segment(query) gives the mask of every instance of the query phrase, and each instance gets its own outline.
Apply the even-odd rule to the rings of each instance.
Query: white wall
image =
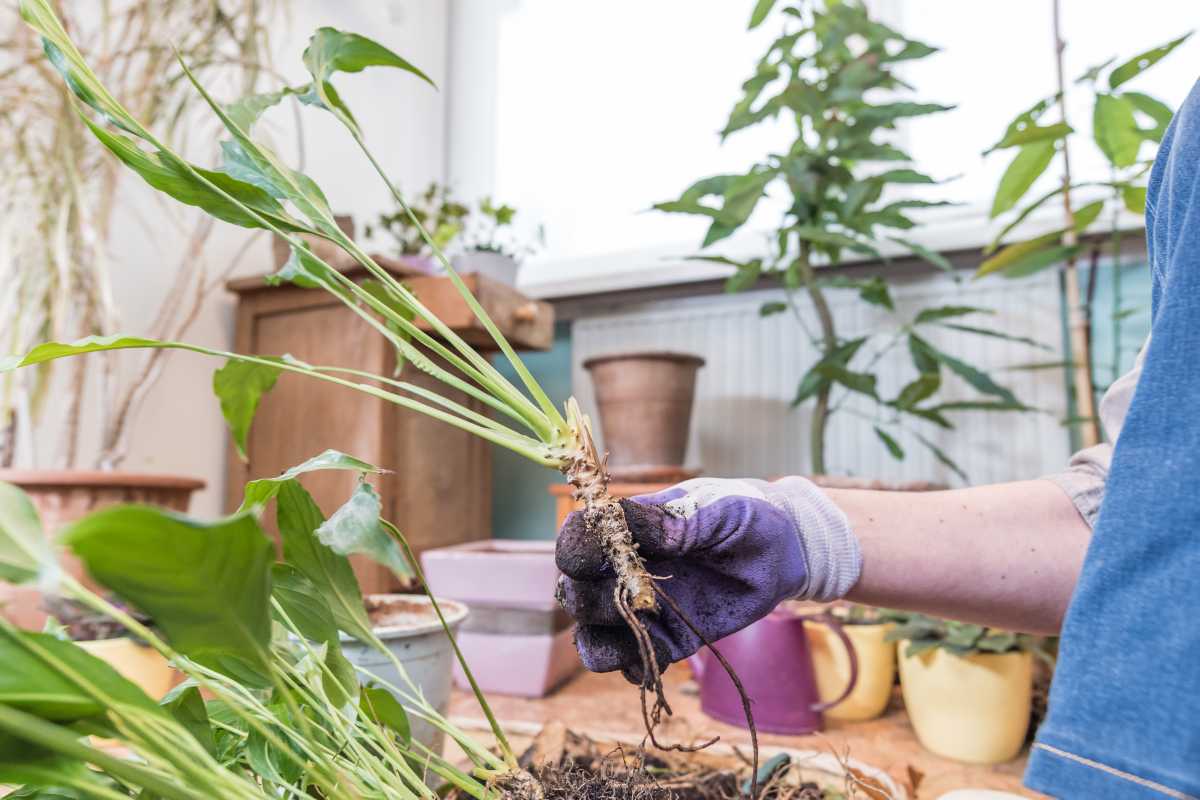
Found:
[[[194,501],[192,511],[205,516],[222,512],[227,432],[211,389],[211,371],[220,364],[200,356],[182,353],[172,355],[168,368],[138,417],[126,470],[175,473],[203,477],[210,485]],[[420,187],[442,176],[444,164],[444,95],[398,71],[378,69],[334,79],[341,93],[354,112],[385,169],[404,186]],[[292,0],[286,29],[274,33],[275,63],[292,84],[307,79],[299,57],[312,30],[323,24],[366,34],[404,55],[442,86],[446,72],[446,7],[428,0]],[[144,334],[163,300],[182,247],[182,237],[168,230],[147,189],[129,174],[116,217],[112,254],[117,305],[122,313],[122,333]],[[308,172],[325,190],[335,211],[352,213],[360,223],[390,206],[389,195],[343,130],[326,113],[307,108],[303,114]],[[233,345],[233,298],[222,290],[213,295],[187,338],[194,343],[228,349]],[[251,232],[219,223],[206,252],[213,270],[220,270]],[[282,153],[294,158],[291,112],[278,108],[266,119]],[[37,457],[42,466],[50,463],[61,424],[51,409],[39,437]],[[242,276],[271,271],[269,244],[265,234],[241,267]],[[139,353],[117,353],[117,363],[128,372],[138,363]],[[131,211],[137,207],[154,234],[150,237]],[[84,424],[94,430],[94,408]],[[55,405],[67,402],[60,389]]]
[[[466,54],[451,75],[449,176],[470,193],[492,192],[547,228],[548,248],[527,265],[521,280],[532,291],[549,295],[662,281],[664,276],[704,275],[706,267],[680,265],[679,256],[693,252],[704,233],[704,220],[644,212],[652,203],[674,197],[697,177],[745,168],[769,148],[786,142],[787,129],[769,126],[736,134],[722,147],[716,135],[773,30],[773,24],[748,34],[744,27],[751,3],[726,0],[615,0],[602,4],[548,0],[452,0],[451,47]],[[958,104],[956,111],[917,121],[901,134],[922,168],[939,178],[961,176],[938,191],[967,206],[946,212],[943,243],[966,247],[984,240],[982,218],[1009,154],[980,158],[1014,115],[1054,89],[1049,0],[966,2],[959,0],[874,0],[876,11],[908,34],[945,49],[907,72],[924,99]],[[1069,80],[1112,55],[1127,57],[1179,35],[1197,24],[1193,3],[1147,0],[1133,8],[1117,0],[1064,0]],[[1131,85],[1178,105],[1200,71],[1200,41],[1193,41]],[[1081,156],[1075,159],[1080,177],[1098,177],[1098,159]],[[1071,122],[1089,132],[1090,108],[1072,107]],[[759,238],[750,235],[733,249],[758,248]]]

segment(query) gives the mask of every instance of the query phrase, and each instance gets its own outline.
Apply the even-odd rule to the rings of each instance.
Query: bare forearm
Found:
[[[1090,540],[1090,529],[1065,494],[1049,481],[1035,480],[939,492],[895,492],[828,489],[826,493],[846,513],[863,551],[863,571],[849,598],[860,603],[923,612],[949,618],[1033,633],[1058,633]]]

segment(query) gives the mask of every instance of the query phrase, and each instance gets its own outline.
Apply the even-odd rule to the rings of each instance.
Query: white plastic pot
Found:
[[[393,604],[399,607],[395,613],[373,620],[375,634],[384,642],[431,705],[444,714],[448,708],[451,692],[454,658],[451,646],[428,597],[417,595],[382,594],[367,596],[369,606]],[[343,637],[342,650],[350,662],[367,670],[400,689],[407,689],[408,685],[389,658],[368,645]],[[441,752],[444,739],[443,733],[427,722],[410,715],[412,736],[435,752]],[[459,602],[439,598],[438,603],[452,632],[456,631],[468,614],[467,606]],[[365,676],[359,676],[364,684],[371,681]]]

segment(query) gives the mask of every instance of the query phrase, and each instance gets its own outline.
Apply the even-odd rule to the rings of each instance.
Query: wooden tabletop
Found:
[[[901,785],[909,785],[914,774],[920,775],[914,797],[918,800],[933,800],[954,789],[972,788],[1001,790],[1032,798],[1043,797],[1020,786],[1027,753],[1012,762],[994,766],[965,765],[931,754],[918,744],[897,694],[884,716],[874,721],[851,723],[829,722],[825,732],[806,736],[760,735],[763,745],[833,751],[885,770]],[[570,729],[600,737],[640,736],[642,725],[637,691],[617,673],[599,674],[583,672],[546,699],[489,696],[493,710],[515,740],[527,741],[531,733],[550,720],[562,720]],[[659,731],[661,741],[693,741],[719,734],[724,743],[748,748],[749,738],[745,730],[715,721],[700,712],[698,697],[688,691],[688,670],[677,666],[666,672],[665,683],[676,716]],[[450,716],[473,730],[485,730],[479,708],[472,695],[455,689]]]

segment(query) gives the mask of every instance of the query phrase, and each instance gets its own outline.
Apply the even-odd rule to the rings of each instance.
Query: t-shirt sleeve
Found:
[[[1144,356],[1149,344],[1149,339],[1140,351],[1132,368],[1109,387],[1101,401],[1099,411],[1101,422],[1109,441],[1081,450],[1072,456],[1065,470],[1045,477],[1065,492],[1089,526],[1094,528],[1104,496],[1114,445],[1119,436],[1142,370]]]

